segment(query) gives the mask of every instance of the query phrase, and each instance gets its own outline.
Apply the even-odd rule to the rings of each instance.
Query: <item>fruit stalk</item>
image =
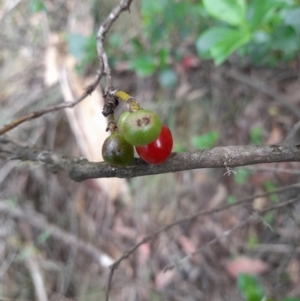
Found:
[[[117,126],[116,127],[116,122],[114,116],[114,114],[110,114],[110,116],[109,114],[107,118],[108,118],[107,132],[109,130],[112,134],[115,133]]]
[[[120,90],[118,90],[114,92],[114,96],[126,103],[128,104],[129,108],[130,111],[133,112],[138,110],[141,109],[141,108],[134,98],[125,92]]]

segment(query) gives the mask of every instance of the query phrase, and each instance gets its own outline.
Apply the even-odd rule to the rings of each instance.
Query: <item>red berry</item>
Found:
[[[138,154],[143,160],[150,164],[158,164],[162,163],[167,160],[167,159],[171,153],[173,145],[173,140],[171,132],[169,128],[164,125],[162,125],[162,129],[159,136],[158,137],[155,141],[147,145],[143,146],[137,146],[135,147]]]

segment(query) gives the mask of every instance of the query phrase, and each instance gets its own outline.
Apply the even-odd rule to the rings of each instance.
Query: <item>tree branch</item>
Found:
[[[129,10],[132,0],[121,0],[119,4],[119,5],[114,8],[106,19],[101,25],[99,28],[97,35],[97,49],[98,57],[100,61],[102,60],[104,67],[104,69],[106,76],[107,87],[109,88],[113,86],[112,83],[111,70],[108,61],[107,55],[104,50],[103,46],[103,42],[105,38],[106,33],[108,32],[112,25],[122,12]]]
[[[37,256],[33,253],[35,252],[29,252],[29,253],[24,260],[32,279],[34,286],[36,297],[38,301],[47,301],[48,299],[44,281],[43,278],[41,269],[38,263]],[[33,248],[33,246],[30,247]]]
[[[113,87],[111,69],[109,65],[108,58],[103,46],[103,42],[106,34],[109,30],[114,22],[119,17],[121,13],[127,10],[129,11],[132,0],[120,0],[119,5],[114,8],[106,19],[101,25],[97,33],[96,40],[97,38],[97,52],[99,60],[103,62],[104,72],[106,76],[105,99],[105,105],[104,103],[102,114],[106,117],[114,113],[114,111],[118,104],[118,100],[112,95],[108,92],[111,90],[115,90]]]
[[[257,90],[271,97],[276,101],[278,105],[284,108],[292,113],[295,117],[300,118],[300,109],[297,107],[290,104],[289,103],[289,102],[283,94],[277,91],[272,90],[269,86],[260,79],[255,79],[245,75],[242,73],[236,70],[230,70],[225,74],[228,76],[240,82],[252,87]]]
[[[83,94],[75,100],[71,102],[66,102],[51,106],[44,109],[32,112],[27,115],[18,118],[14,120],[0,129],[0,136],[4,134],[23,123],[33,119],[38,118],[46,114],[67,108],[72,108],[83,100],[94,91],[100,82],[101,78],[104,73],[106,74],[107,85],[111,88],[112,84],[111,71],[108,62],[107,54],[104,50],[103,46],[103,42],[106,34],[109,30],[112,25],[119,16],[123,11],[129,10],[132,0],[121,0],[118,6],[115,7],[104,22],[100,26],[97,35],[97,50],[100,63],[101,67],[101,71],[98,73],[96,78],[94,82],[86,88]]]
[[[244,226],[253,221],[256,222],[260,221],[262,216],[267,213],[271,211],[279,209],[287,206],[299,201],[299,198],[296,198],[289,200],[270,207],[263,210],[253,210],[252,214],[240,223],[225,231],[221,234],[222,235],[217,236],[206,244],[193,252],[176,261],[169,265],[164,268],[164,272],[174,269],[177,266],[179,266],[189,259],[197,254],[201,253],[203,250],[207,248],[221,240],[222,238],[227,237],[235,230]]]
[[[59,154],[46,150],[41,151],[36,149],[21,147],[15,149],[13,154],[9,159],[18,159],[24,161],[36,161],[51,165],[67,172],[70,178],[79,182],[91,178],[108,178],[112,177],[129,178],[148,175],[161,174],[193,169],[208,168],[227,168],[265,163],[284,162],[300,161],[300,146],[281,145],[257,146],[245,145],[247,146],[235,146],[217,147],[210,149],[181,153],[172,153],[171,157],[165,162],[159,165],[150,165],[146,163],[141,159],[135,158],[132,164],[123,168],[113,167],[104,162],[90,162],[84,158],[76,158]],[[0,149],[0,152],[5,152],[5,150]]]
[[[111,287],[112,279],[115,271],[119,266],[122,261],[126,259],[135,251],[142,245],[153,239],[163,232],[167,231],[173,227],[182,223],[192,220],[201,216],[205,216],[220,212],[255,200],[255,199],[267,196],[274,193],[278,193],[295,187],[299,187],[299,184],[294,184],[288,186],[282,187],[266,193],[250,196],[234,203],[221,206],[208,210],[199,211],[194,214],[181,219],[169,224],[150,234],[146,236],[122,254],[122,256],[111,265],[107,284],[106,289],[106,301],[110,300],[109,299],[109,294]],[[253,216],[253,213],[243,222],[226,231],[219,237],[217,237],[204,246],[204,248],[216,242],[225,235],[229,235],[234,230],[245,225],[254,219],[256,220],[259,214],[264,214],[272,210],[280,208],[288,205],[300,199],[294,199],[286,202],[275,205],[259,212],[255,210],[252,212],[256,212],[256,216]]]
[[[60,241],[65,244],[70,246],[75,245],[78,249],[87,254],[93,258],[102,266],[106,268],[111,264],[113,260],[110,256],[103,252],[95,246],[67,232],[52,224],[48,223],[44,216],[32,212],[28,213],[19,208],[13,208],[9,203],[4,201],[0,201],[0,213],[9,215],[12,219],[21,219],[25,220],[32,226],[42,231],[46,231],[55,239]]]
[[[94,82],[86,88],[83,94],[79,97],[73,101],[69,102],[65,102],[52,106],[46,108],[41,110],[35,111],[32,112],[27,115],[21,117],[14,120],[10,123],[6,125],[1,129],[0,130],[0,136],[5,134],[7,132],[20,125],[21,124],[30,120],[38,118],[46,114],[67,108],[72,108],[83,100],[95,90],[99,83],[102,77],[103,73],[102,70],[97,76]]]

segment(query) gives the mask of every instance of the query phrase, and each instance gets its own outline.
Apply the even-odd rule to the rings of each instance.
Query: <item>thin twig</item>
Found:
[[[25,263],[31,276],[34,286],[37,300],[40,301],[47,301],[48,299],[46,291],[45,284],[43,279],[42,272],[38,264],[38,262],[36,256],[32,250],[26,257],[25,259]],[[29,247],[33,249],[33,245],[29,245],[26,247],[30,248]]]
[[[14,219],[20,219],[25,220],[32,226],[42,231],[48,232],[50,236],[58,240],[67,245],[74,245],[80,250],[93,258],[102,266],[106,268],[110,266],[113,261],[111,257],[100,250],[96,247],[89,243],[67,232],[52,224],[48,223],[42,215],[35,213],[31,212],[29,213],[24,211],[19,208],[12,208],[9,203],[4,201],[0,201],[0,213],[4,213],[8,215]]]
[[[252,214],[245,220],[229,229],[225,231],[220,235],[216,237],[200,248],[167,266],[164,269],[165,272],[183,264],[184,262],[197,254],[201,253],[203,250],[219,241],[220,240],[225,237],[228,237],[235,230],[239,228],[243,227],[252,221],[258,221],[260,216],[262,216],[268,212],[282,208],[296,202],[300,200],[299,198],[295,198],[285,202],[272,206],[263,210],[253,210]]]
[[[259,172],[263,171],[268,172],[285,173],[297,175],[300,175],[300,171],[299,171],[295,169],[275,168],[277,167],[260,167],[250,166],[246,166],[245,168],[250,170],[254,172]]]
[[[2,21],[16,6],[23,0],[16,0],[12,1],[8,1],[3,5],[5,6],[1,8],[0,17],[0,21]]]
[[[120,0],[119,5],[114,8],[110,13],[106,19],[100,26],[96,36],[97,42],[97,52],[99,60],[103,63],[104,72],[106,76],[105,99],[104,97],[105,102],[102,113],[105,117],[115,113],[114,111],[118,104],[118,102],[116,98],[107,93],[110,89],[114,90],[113,86],[111,69],[109,65],[108,58],[103,46],[103,42],[107,33],[113,24],[123,11],[129,11],[132,0]]]
[[[276,210],[284,207],[294,203],[300,200],[299,198],[293,198],[293,199],[283,202],[280,203],[270,207],[263,210],[256,211],[258,212],[258,213],[262,215],[270,211]]]
[[[104,50],[103,46],[103,42],[106,34],[114,22],[119,16],[123,11],[129,10],[132,0],[121,0],[120,4],[114,9],[112,11],[104,22],[100,26],[97,35],[97,50],[100,63],[102,70],[98,74],[95,80],[91,85],[86,88],[84,93],[79,97],[75,100],[71,102],[66,102],[45,108],[45,109],[32,112],[25,116],[16,119],[10,123],[4,126],[0,131],[0,136],[23,123],[33,119],[38,118],[46,114],[67,108],[71,108],[75,106],[83,100],[95,90],[99,83],[104,73],[106,74],[107,87],[112,87],[111,70],[109,66],[107,55]]]
[[[83,94],[73,101],[71,102],[65,102],[52,106],[50,106],[44,109],[36,111],[34,111],[25,116],[16,119],[10,123],[6,125],[1,129],[0,130],[0,136],[2,135],[23,123],[28,121],[42,116],[49,113],[68,108],[72,108],[82,101],[83,100],[95,90],[99,83],[102,77],[103,73],[102,71],[98,73],[96,78],[93,83],[86,88]]]
[[[26,147],[30,146],[26,143],[18,140],[12,137],[6,135],[2,135],[4,136],[0,137],[0,143],[4,144],[8,144],[10,143],[16,145],[14,146],[22,147]]]
[[[285,244],[255,244],[253,247],[252,245],[250,246],[244,243],[238,243],[236,246],[243,249],[243,250],[247,250],[249,252],[269,253],[289,253],[291,252],[293,248],[291,245]],[[300,253],[300,247],[299,247],[297,248],[296,248],[295,252]]]
[[[284,140],[284,143],[291,144],[295,139],[296,141],[297,137],[296,135],[300,128],[300,121],[299,121],[295,123],[293,127],[288,134]]]
[[[267,95],[273,98],[277,103],[279,105],[284,108],[288,110],[295,116],[299,119],[300,117],[300,110],[297,106],[290,105],[285,96],[279,92],[272,89],[265,83],[260,79],[255,79],[247,76],[240,72],[236,70],[231,70],[227,72],[226,71],[226,75],[236,80],[252,87],[257,90],[262,92]]]
[[[300,242],[300,235],[295,239],[297,240],[293,240],[291,248],[288,253],[285,257],[281,262],[275,274],[277,282],[278,280],[279,282],[280,277],[288,265],[290,261],[296,252]]]
[[[6,258],[3,262],[0,267],[0,280],[15,260],[17,256],[17,253],[11,252]],[[0,299],[1,301],[1,297]]]
[[[180,266],[186,261],[197,254],[201,253],[202,251],[216,243],[225,237],[228,237],[234,231],[239,228],[241,228],[245,226],[249,223],[254,220],[256,221],[258,220],[257,216],[252,214],[246,219],[240,223],[225,231],[220,235],[216,237],[210,241],[200,248],[193,252],[176,261],[169,265],[164,268],[164,272],[166,272],[175,268],[176,267]]]
[[[300,185],[299,183],[287,186],[262,194],[251,196],[239,201],[232,204],[229,204],[215,208],[214,209],[201,211],[167,225],[156,231],[148,235],[141,240],[125,252],[122,255],[119,259],[114,262],[110,268],[110,271],[106,288],[106,301],[110,300],[109,299],[109,292],[110,292],[113,275],[115,271],[119,266],[122,261],[127,258],[142,245],[153,239],[163,232],[167,231],[171,228],[175,226],[202,216],[209,215],[240,205],[246,203],[253,201],[254,199],[264,197],[274,193],[278,193],[289,189],[295,187],[299,187]],[[270,208],[266,209],[270,211]]]
[[[111,69],[108,62],[108,58],[106,53],[104,50],[103,46],[103,42],[105,38],[105,36],[115,21],[120,15],[121,13],[130,9],[130,6],[132,2],[132,0],[121,0],[118,6],[115,7],[110,13],[106,19],[100,26],[97,35],[97,49],[98,57],[100,61],[102,60],[104,67],[104,71],[106,75],[106,85],[109,89],[113,86],[112,84]]]

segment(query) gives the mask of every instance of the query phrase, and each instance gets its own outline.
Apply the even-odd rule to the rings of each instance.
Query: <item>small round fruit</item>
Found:
[[[106,162],[111,165],[116,166],[121,166],[119,167],[125,166],[131,163],[133,159],[134,155],[134,151],[133,146],[128,143],[123,137],[123,136],[118,133],[113,133],[108,137],[107,137],[103,144],[102,149],[102,156],[105,162]]]
[[[156,140],[160,133],[162,125],[160,119],[153,111],[141,109],[129,114],[128,117],[124,120],[123,127],[123,135],[126,141],[135,146],[143,146],[148,144]]]
[[[145,146],[138,146],[137,145],[136,150],[139,156],[145,161],[150,164],[158,164],[162,163],[167,160],[167,159],[170,155],[172,151],[173,144],[173,140],[171,132],[169,128],[164,125],[163,124],[161,132],[157,139],[153,142]]]
[[[129,111],[125,111],[121,113],[119,117],[117,122],[117,126],[119,133],[123,135],[124,130],[123,129],[125,119],[130,115],[130,112]]]

